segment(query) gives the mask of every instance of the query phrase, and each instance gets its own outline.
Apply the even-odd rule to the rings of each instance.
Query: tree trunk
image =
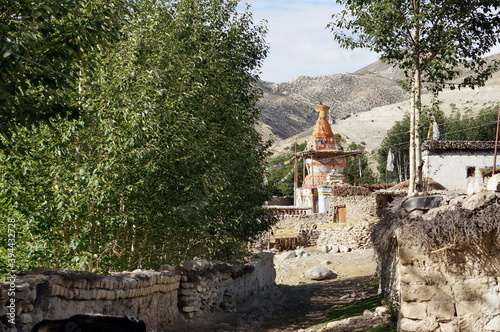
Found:
[[[409,182],[408,195],[415,193],[415,160],[416,158],[415,153],[416,149],[415,134],[415,120],[416,112],[414,83],[412,82],[411,98],[410,103],[410,134],[409,157]]]
[[[422,70],[420,60],[420,51],[419,46],[421,25],[417,22],[414,26],[413,33],[413,48],[414,52],[413,57],[413,68],[411,84],[411,93],[410,128],[410,148],[409,152],[410,164],[410,174],[408,195],[412,195],[421,189],[422,178],[421,151],[421,139],[419,129],[420,124],[421,96],[422,91],[421,78]],[[414,0],[412,3],[413,9],[416,14],[420,12],[420,0]]]

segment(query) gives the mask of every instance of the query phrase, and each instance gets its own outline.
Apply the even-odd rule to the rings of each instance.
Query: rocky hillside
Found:
[[[279,140],[292,136],[313,126],[317,118],[317,114],[312,107],[320,102],[331,107],[330,115],[331,119],[343,119],[354,114],[367,111],[375,107],[391,104],[405,100],[407,95],[400,86],[393,80],[367,71],[366,73],[342,74],[312,77],[306,76],[301,76],[283,83],[260,82],[260,86],[264,92],[264,96],[257,105],[262,109],[261,120],[267,129],[272,129]]]
[[[330,115],[334,122],[332,126],[333,131],[342,135],[348,143],[352,141],[359,143],[363,142],[368,150],[377,149],[389,129],[409,111],[408,95],[395,81],[402,76],[398,69],[376,62],[351,74],[342,74],[314,77],[302,76],[280,84],[260,82],[265,96],[258,102],[262,110],[260,129],[266,139],[274,139],[273,151],[277,153],[292,144],[295,137],[301,141],[307,138],[318,115],[312,108],[320,101],[326,105],[331,106]],[[447,88],[440,93],[441,107],[446,115],[453,112],[474,113],[484,108],[500,103],[500,70],[491,77],[484,87],[474,89],[466,88],[451,90]],[[430,103],[431,95],[424,95],[423,104]],[[495,54],[489,58],[500,60],[500,54]]]

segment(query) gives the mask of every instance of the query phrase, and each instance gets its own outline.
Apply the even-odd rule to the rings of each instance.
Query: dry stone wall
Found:
[[[221,263],[213,263],[200,260],[184,262],[184,267],[171,271],[152,271],[138,270],[131,272],[121,272],[105,277],[91,273],[48,269],[37,269],[12,281],[0,283],[1,294],[0,303],[0,330],[4,330],[2,326],[11,328],[15,331],[28,331],[35,324],[44,319],[64,319],[76,314],[98,314],[116,316],[131,316],[144,320],[149,331],[162,331],[183,316],[187,318],[206,315],[214,311],[232,308],[252,295],[264,293],[274,285],[274,272],[272,253],[263,253],[247,264],[235,266]]]
[[[273,262],[273,254],[269,252],[263,252],[259,254],[260,259],[248,264],[238,265],[221,264],[221,263],[214,264],[210,262],[198,262],[197,266],[193,268],[185,270],[182,273],[179,295],[179,306],[182,312],[189,318],[202,316],[209,312],[226,311],[233,312],[237,306],[252,296],[262,294],[268,291],[275,281],[275,272]]]
[[[10,302],[15,298],[16,323],[25,331],[38,322],[44,319],[64,319],[76,314],[97,314],[119,316],[135,316],[145,321],[148,326],[162,328],[170,324],[178,318],[177,300],[177,291],[181,277],[178,273],[149,271],[122,272],[108,277],[102,277],[91,273],[57,270],[40,270],[45,274],[27,275],[15,281],[15,295],[9,296],[4,292],[11,287],[10,283],[3,285],[2,302]],[[2,318],[3,324],[8,323],[10,310],[7,305],[7,323]]]
[[[379,239],[374,243],[378,256],[382,287],[390,299],[400,307],[398,332],[450,332],[454,331],[469,332],[500,332],[500,194],[488,191],[469,196],[448,195],[408,198],[394,206],[376,227],[382,227],[374,233]],[[425,206],[430,202],[433,207]]]
[[[347,221],[356,221],[365,218],[375,217],[377,212],[376,196],[372,195],[357,195],[353,196],[332,196],[330,203],[330,210],[334,214],[337,207],[344,206],[346,207],[346,213]]]
[[[370,237],[372,228],[378,218],[368,217],[362,218],[356,222],[344,223],[332,223],[333,217],[333,213],[298,216],[284,216],[280,217],[279,222],[272,228],[276,230],[294,230],[299,238],[305,237],[308,246],[328,247],[327,251],[335,251],[335,248],[346,247],[350,250],[370,248],[372,246]],[[266,247],[263,243],[260,247]],[[267,240],[264,237],[263,241]]]
[[[400,330],[404,332],[417,331],[436,331],[440,332],[457,331],[500,331],[500,253],[497,248],[490,252],[478,251],[473,247],[432,254],[423,254],[410,248],[400,247],[399,252],[401,301],[400,322]]]
[[[316,243],[318,246],[323,247],[325,252],[335,252],[352,250],[357,249],[364,249],[371,248],[372,246],[370,235],[374,222],[364,219],[356,223],[357,224],[322,229]]]

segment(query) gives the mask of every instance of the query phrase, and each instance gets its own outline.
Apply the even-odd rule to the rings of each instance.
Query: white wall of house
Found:
[[[444,150],[433,151],[423,150],[424,170],[424,177],[429,177],[441,184],[449,190],[460,191],[465,192],[467,188],[467,177],[473,173],[474,178],[481,183],[483,182],[480,170],[481,168],[493,166],[493,153],[472,150],[460,151],[455,150],[451,151],[442,151]]]

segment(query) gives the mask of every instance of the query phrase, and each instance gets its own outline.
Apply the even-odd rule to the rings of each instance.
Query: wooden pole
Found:
[[[498,111],[497,125],[496,132],[495,144],[494,153],[494,162],[493,166],[492,175],[495,175],[496,168],[497,162],[498,140],[499,141],[500,122],[500,108]]]

